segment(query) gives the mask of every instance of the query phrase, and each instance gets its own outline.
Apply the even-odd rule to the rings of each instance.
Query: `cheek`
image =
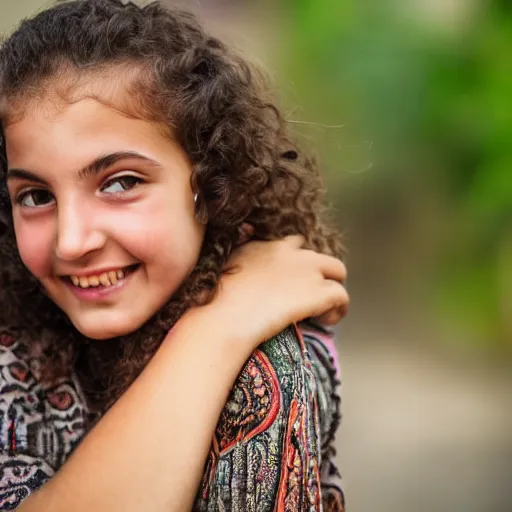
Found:
[[[156,202],[150,206],[148,205],[144,212],[136,212],[123,218],[122,224],[118,222],[116,231],[118,239],[125,249],[138,259],[148,264],[156,264],[160,267],[167,266],[167,270],[181,268],[188,270],[196,264],[204,234],[204,227],[197,222],[189,212],[184,212],[178,209],[172,210],[166,205],[161,205]]]
[[[43,278],[51,274],[52,264],[52,241],[51,230],[46,226],[21,226],[15,222],[16,239],[19,253],[22,260],[25,265],[32,274],[38,278]]]

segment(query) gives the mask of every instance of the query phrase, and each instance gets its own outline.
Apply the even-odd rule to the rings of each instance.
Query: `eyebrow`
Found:
[[[161,168],[161,164],[154,160],[139,153],[130,151],[117,152],[106,155],[102,155],[81,169],[76,174],[76,179],[82,180],[88,177],[96,175],[120,161],[128,159],[135,159],[151,165],[151,166]],[[25,169],[12,168],[7,171],[7,180],[12,179],[22,179],[27,180],[47,186],[48,182],[33,172]]]

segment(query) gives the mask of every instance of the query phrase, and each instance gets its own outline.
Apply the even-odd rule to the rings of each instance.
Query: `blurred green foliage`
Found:
[[[512,350],[512,98],[512,3],[508,0],[325,0],[283,0],[256,7],[264,19],[278,18],[277,67],[285,102],[291,106],[289,117],[298,122],[297,127],[322,157],[329,193],[347,219],[368,219],[373,231],[365,234],[364,244],[376,239],[374,268],[380,266],[378,245],[389,233],[390,243],[399,245],[392,257],[403,258],[394,270],[394,278],[408,280],[407,287],[412,294],[419,280],[425,281],[436,316],[436,323],[447,326],[448,338],[499,353]],[[29,0],[0,6],[0,31],[7,32],[20,17],[54,2],[50,0]],[[399,237],[391,237],[389,225],[399,217]],[[402,270],[408,266],[417,269],[414,276]],[[366,228],[356,226],[353,237]],[[306,117],[295,105],[303,105]],[[306,123],[321,120],[322,126]]]
[[[373,162],[366,185],[378,189],[382,201],[387,194],[407,204],[406,213],[419,221],[408,224],[415,230],[422,230],[420,209],[433,206],[424,198],[430,194],[439,198],[436,209],[426,213],[438,224],[431,234],[432,264],[425,278],[430,282],[430,293],[442,320],[456,328],[462,339],[499,352],[512,349],[512,3],[502,0],[477,3],[461,0],[459,13],[439,11],[430,17],[418,9],[424,2],[333,0],[288,0],[290,28],[283,40],[286,47],[282,56],[283,74],[306,109],[327,123],[348,125],[334,136],[327,127],[320,141],[320,154],[326,155],[329,188],[345,201],[350,187],[362,177],[356,173],[343,171],[355,168],[350,162],[358,161],[361,172],[369,167],[364,163]],[[364,201],[364,209],[377,208],[377,202]],[[364,143],[365,139],[373,142],[372,150]]]

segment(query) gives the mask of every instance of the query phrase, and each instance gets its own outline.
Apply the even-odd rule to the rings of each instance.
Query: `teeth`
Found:
[[[107,273],[104,273],[99,276],[99,280],[102,285],[106,287],[110,286],[111,284]]]
[[[112,284],[116,284],[118,282],[117,273],[116,271],[110,271],[108,274],[108,276]]]
[[[90,277],[89,278],[89,286],[96,287],[100,284],[99,278],[96,276],[92,276]]]
[[[125,279],[125,271],[121,269],[119,270],[106,272],[97,276],[80,277],[78,276],[70,276],[72,282],[75,286],[83,288],[103,286],[105,287],[109,287],[115,284],[120,280]]]

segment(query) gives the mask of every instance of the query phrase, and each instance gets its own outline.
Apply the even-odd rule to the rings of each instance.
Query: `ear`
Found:
[[[239,235],[236,246],[242,245],[251,239],[254,233],[254,226],[248,223],[243,223],[238,229]]]

